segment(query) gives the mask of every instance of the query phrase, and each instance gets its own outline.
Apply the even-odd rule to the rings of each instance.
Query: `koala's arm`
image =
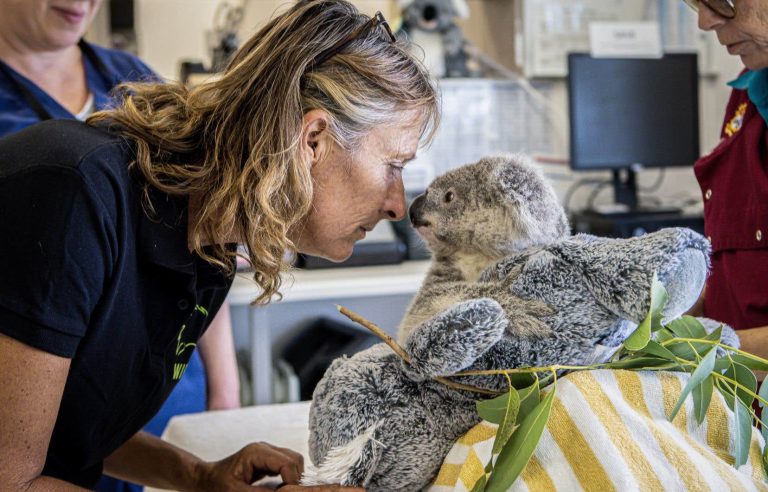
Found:
[[[709,264],[709,244],[704,237],[689,229],[671,228],[629,239],[612,239],[578,235],[557,245],[556,252],[565,261],[581,271],[584,283],[595,298],[607,308],[621,317],[640,323],[647,313],[650,305],[650,291],[654,271],[668,292],[668,302],[663,312],[666,319],[678,317],[690,308],[697,300],[704,285]]]
[[[411,358],[411,365],[405,365],[406,372],[410,378],[418,381],[440,376],[446,376],[460,371],[473,364],[475,360],[501,339],[507,326],[507,320],[500,304],[492,299],[482,298],[459,303],[424,322],[413,330],[406,341],[405,349]]]

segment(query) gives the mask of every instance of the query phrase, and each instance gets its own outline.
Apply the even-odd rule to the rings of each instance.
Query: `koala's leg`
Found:
[[[405,367],[407,374],[414,380],[424,380],[437,376],[446,376],[467,368],[481,355],[502,338],[507,325],[507,320],[501,306],[495,300],[483,298],[460,303],[423,323],[413,330],[406,342],[405,349],[411,358],[411,365]]]

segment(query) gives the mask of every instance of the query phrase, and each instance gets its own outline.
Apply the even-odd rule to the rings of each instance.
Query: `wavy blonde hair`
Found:
[[[226,238],[236,237],[244,242],[255,273],[254,279],[264,291],[253,303],[267,303],[281,285],[280,272],[287,269],[286,252],[295,253],[297,248],[286,235],[310,210],[313,193],[312,177],[299,152],[303,115],[316,108],[326,111],[330,118],[329,130],[335,141],[347,150],[355,151],[365,136],[380,125],[403,123],[406,115],[418,114],[424,140],[432,137],[439,120],[438,93],[425,68],[411,53],[405,41],[392,42],[381,26],[369,30],[317,67],[312,62],[369,20],[345,0],[302,0],[264,26],[239,49],[219,79],[190,89],[179,83],[131,83],[118,86],[121,103],[117,107],[96,113],[87,120],[89,124],[108,124],[135,144],[136,157],[131,167],[145,178],[145,203],[149,205],[149,186],[172,195],[205,197],[190,226],[190,245],[199,256],[233,274],[232,250],[225,245]]]

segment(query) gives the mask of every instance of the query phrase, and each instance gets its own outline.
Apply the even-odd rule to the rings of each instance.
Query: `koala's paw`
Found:
[[[408,338],[405,348],[411,357],[410,367],[405,367],[406,373],[414,380],[452,374],[467,367],[501,338],[507,325],[507,320],[501,305],[492,299],[482,298],[460,303],[428,320],[414,330]]]

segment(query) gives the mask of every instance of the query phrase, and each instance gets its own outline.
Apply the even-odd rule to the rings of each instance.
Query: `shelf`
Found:
[[[353,298],[405,294],[413,294],[418,290],[427,272],[430,263],[427,259],[420,261],[408,261],[395,265],[338,268],[311,270],[296,270],[283,275],[282,303],[342,298]],[[227,298],[232,306],[248,305],[262,291],[247,273],[238,273]]]

